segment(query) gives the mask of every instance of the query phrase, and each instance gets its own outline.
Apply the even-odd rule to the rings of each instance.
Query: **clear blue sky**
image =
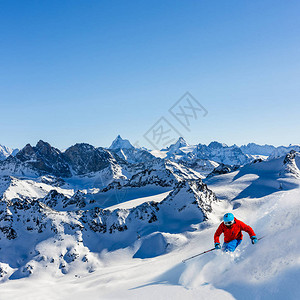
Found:
[[[146,146],[143,135],[161,116],[169,117],[168,110],[178,98],[187,91],[191,92],[208,111],[208,115],[194,123],[190,133],[180,129],[187,141],[191,143],[208,143],[214,139],[229,144],[241,144],[250,142],[280,144],[299,143],[300,75],[300,1],[255,0],[246,1],[176,1],[82,1],[8,1],[0,1],[0,144],[12,147],[23,147],[27,142],[35,144],[40,138],[59,148],[65,148],[77,142],[87,142],[97,146],[108,146],[117,134]]]

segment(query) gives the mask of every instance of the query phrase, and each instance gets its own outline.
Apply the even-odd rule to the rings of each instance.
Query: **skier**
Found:
[[[233,252],[242,241],[243,236],[241,231],[244,231],[248,233],[250,237],[253,245],[258,242],[257,238],[252,228],[241,221],[235,218],[232,213],[226,213],[223,218],[224,222],[221,223],[215,233],[214,236],[215,249],[221,249],[220,241],[219,238],[222,233],[224,233],[224,242],[222,250],[228,252]]]

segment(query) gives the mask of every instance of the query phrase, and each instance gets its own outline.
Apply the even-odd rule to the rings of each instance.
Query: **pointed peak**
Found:
[[[48,143],[43,141],[44,140],[39,140],[37,144],[36,145],[37,149],[38,148],[46,147],[49,148],[52,146]]]
[[[30,143],[27,143],[22,150],[33,149],[33,148]]]
[[[16,157],[23,159],[25,156],[25,158],[28,157],[35,155],[35,152],[32,146],[29,143],[25,145],[16,155]]]
[[[165,149],[161,149],[163,150],[167,150],[173,152],[175,152],[180,149],[180,148],[189,146],[189,145],[185,140],[183,137],[179,137],[177,141],[173,144],[172,144],[168,147]]]
[[[118,135],[115,140],[114,140],[109,148],[110,149],[134,149],[134,145],[133,147],[132,144],[128,141],[130,140],[125,139],[122,139],[120,135]]]
[[[189,145],[183,137],[179,137],[176,143],[174,144],[179,145],[181,146],[179,147],[189,146]]]

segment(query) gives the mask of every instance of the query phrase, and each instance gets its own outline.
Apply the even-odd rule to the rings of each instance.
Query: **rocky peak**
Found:
[[[114,140],[109,148],[110,149],[112,150],[117,149],[134,149],[134,145],[133,147],[132,144],[128,141],[130,140],[122,139],[120,135],[118,135],[115,140]]]
[[[37,151],[41,154],[45,156],[49,156],[55,154],[60,154],[60,152],[59,150],[54,148],[48,143],[41,140],[40,140],[35,147]]]
[[[185,140],[183,137],[179,137],[179,138],[175,144],[176,146],[181,147],[189,146],[189,145]]]
[[[292,150],[288,153],[287,154],[284,159],[283,164],[285,164],[285,165],[293,163],[295,159],[296,153],[296,151],[294,150]]]
[[[24,171],[30,174],[42,175],[49,174],[63,177],[67,177],[71,176],[68,164],[64,160],[60,151],[49,144],[40,140],[34,148],[29,143],[22,149],[17,153],[15,157],[10,157],[6,160],[2,162],[2,169],[6,169],[6,163],[8,168],[10,168],[10,165],[14,165],[14,169],[16,173],[20,173],[24,174]]]
[[[209,148],[214,149],[219,149],[229,147],[224,143],[220,143],[216,141],[211,142],[208,146]]]
[[[29,144],[28,144],[16,154],[16,158],[22,162],[24,162],[30,160],[35,160],[36,158],[36,153],[33,147]]]
[[[285,157],[283,161],[284,170],[281,172],[280,173],[281,177],[283,175],[292,175],[293,177],[300,178],[300,171],[296,163],[295,159],[297,155],[297,153],[295,150],[291,150]]]
[[[113,159],[110,153],[106,150],[102,148],[96,148],[89,144],[81,143],[82,144],[77,144],[67,149],[63,154],[63,155],[74,171],[79,175],[90,173],[99,171],[109,166],[111,161]]]
[[[189,145],[185,140],[183,137],[179,137],[179,139],[174,144],[170,145],[167,149],[169,152],[170,153],[176,153],[180,148],[189,146]]]

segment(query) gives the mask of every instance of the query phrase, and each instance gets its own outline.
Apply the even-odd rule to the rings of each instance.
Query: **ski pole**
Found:
[[[186,259],[182,260],[183,264],[184,263],[188,260],[192,259],[199,256],[212,251],[215,250],[216,250],[216,248],[212,248],[212,249],[205,251],[201,253],[195,255]],[[257,239],[260,240],[266,237],[267,236],[263,236],[259,238]]]
[[[189,260],[196,257],[204,254],[210,252],[217,249],[213,248],[209,250],[208,250],[193,256],[183,260],[181,261],[184,263],[188,260]]]

